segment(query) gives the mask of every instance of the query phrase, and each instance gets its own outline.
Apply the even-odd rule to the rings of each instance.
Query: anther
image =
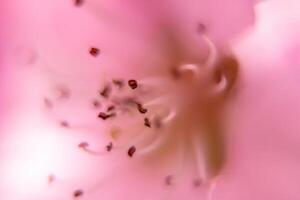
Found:
[[[206,31],[206,26],[202,23],[198,23],[197,28],[197,33],[202,34]]]
[[[194,180],[193,183],[194,187],[199,187],[202,183],[200,179],[198,178]]]
[[[123,88],[124,84],[123,80],[119,80],[115,79],[111,81],[113,82],[112,83],[118,87],[119,89]]]
[[[171,69],[171,74],[174,79],[177,80],[181,78],[181,74],[177,68],[173,67]]]
[[[103,112],[100,112],[98,115],[98,117],[104,120],[108,119],[109,118],[114,117],[116,114],[115,113],[107,114]]]
[[[48,176],[48,183],[51,184],[54,182],[56,178],[55,179],[55,175],[51,174]]]
[[[159,117],[155,117],[157,118],[153,118],[155,119],[153,120],[155,128],[159,129],[160,128],[162,127],[162,122],[160,118]]]
[[[151,128],[151,123],[149,119],[150,118],[144,118],[144,125],[147,127]]]
[[[75,7],[76,6],[81,6],[83,4],[84,0],[74,0]]]
[[[92,47],[91,47],[89,51],[90,54],[95,57],[100,53],[100,50],[98,48]]]
[[[86,149],[89,145],[87,142],[82,142],[77,146],[80,148]]]
[[[71,93],[69,89],[65,87],[61,87],[59,88],[58,89],[58,97],[61,99],[66,99],[70,97]]]
[[[109,112],[115,110],[115,107],[116,106],[112,105],[107,108],[107,112]]]
[[[64,127],[65,128],[69,128],[70,127],[69,123],[65,120],[64,120],[60,122],[60,126]]]
[[[75,190],[73,193],[73,197],[76,198],[77,198],[83,195],[83,191],[79,189]]]
[[[133,80],[130,80],[129,79],[128,84],[131,89],[135,89],[139,86],[138,85],[137,81],[132,79]]]
[[[127,152],[129,157],[132,157],[136,151],[136,147],[135,146],[131,146],[128,150],[128,152]]]
[[[106,147],[106,149],[109,153],[111,151],[113,147],[113,143],[111,141]]]
[[[53,104],[51,100],[47,98],[44,98],[44,105],[49,109],[53,108]]]
[[[108,85],[107,85],[102,89],[104,90],[100,91],[100,95],[105,98],[108,98],[110,94],[111,91],[111,87]]]
[[[143,107],[142,104],[138,103],[137,104],[137,108],[140,113],[145,114],[148,110]]]
[[[171,175],[169,175],[165,177],[165,184],[169,186],[170,185],[172,184],[173,180],[173,176]]]
[[[92,103],[95,108],[99,108],[101,105],[99,101],[95,99],[95,100],[92,101]]]

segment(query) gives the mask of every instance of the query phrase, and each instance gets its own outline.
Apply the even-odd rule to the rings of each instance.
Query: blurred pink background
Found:
[[[296,0],[272,0],[257,2],[250,0],[163,0],[147,1],[137,0],[111,1],[87,0],[80,6],[75,6],[71,0],[13,0],[0,2],[0,94],[0,199],[15,200],[64,200],[73,199],[72,194],[75,189],[81,189],[85,192],[81,199],[126,200],[177,200],[181,199],[194,200],[295,200],[300,199],[300,158],[300,100],[300,37],[300,3]],[[108,140],[107,136],[102,133],[105,128],[94,115],[92,106],[86,103],[95,97],[96,89],[109,78],[120,77],[127,79],[134,77],[143,78],[166,66],[170,48],[163,32],[172,31],[180,44],[181,51],[188,56],[202,60],[208,55],[205,45],[197,36],[195,27],[200,20],[207,25],[207,33],[218,48],[228,48],[236,55],[240,63],[240,75],[236,94],[230,103],[226,120],[226,140],[228,144],[228,161],[210,197],[206,186],[194,187],[190,181],[195,175],[193,160],[186,161],[183,175],[179,181],[169,187],[164,185],[163,178],[166,174],[176,171],[181,162],[174,151],[163,157],[152,157],[148,159],[131,159],[116,151],[108,155],[94,157],[81,151],[76,146],[83,141],[89,141],[91,146],[96,149],[105,146]],[[58,98],[57,89],[65,86],[72,91],[70,100],[58,103],[50,113],[43,103],[44,97]],[[87,52],[92,45],[100,48],[100,56],[94,57]],[[59,127],[59,122],[65,119],[70,120],[71,129]],[[49,183],[48,179],[51,174],[55,175],[54,183]],[[169,31],[163,27],[171,27]]]

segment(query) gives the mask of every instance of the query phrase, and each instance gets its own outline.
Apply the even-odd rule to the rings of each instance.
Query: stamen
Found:
[[[100,95],[105,98],[108,98],[111,92],[111,88],[110,85],[106,85],[103,89],[104,90],[100,91]]]
[[[100,118],[104,120],[108,119],[109,118],[115,117],[116,115],[116,113],[107,114],[103,112],[101,112],[98,114],[98,118]]]
[[[206,31],[206,26],[202,23],[198,23],[197,28],[197,32],[200,34],[204,34]]]
[[[199,77],[199,72],[200,74],[199,68],[200,67],[195,64],[183,64],[185,65],[181,65],[178,69],[178,73],[183,73],[181,72],[189,71],[193,72],[196,76],[197,77]]]
[[[202,182],[201,179],[198,178],[194,180],[193,183],[194,187],[198,187],[201,186]]]
[[[136,147],[135,146],[131,146],[128,151],[129,152],[127,152],[129,157],[133,157],[133,156],[136,151]]]
[[[60,126],[64,127],[65,128],[70,128],[70,126],[68,122],[69,121],[64,120],[60,122]]]
[[[144,125],[147,127],[151,128],[151,123],[149,119],[150,118],[144,118]]]
[[[177,114],[175,110],[171,111],[170,111],[166,117],[162,118],[162,122],[164,123],[168,123],[169,122],[175,118]]]
[[[143,107],[142,104],[138,103],[137,102],[137,107],[139,112],[142,114],[148,113],[147,112],[148,110]]]
[[[98,54],[100,53],[100,50],[99,49],[95,47],[91,47],[89,51],[90,54],[95,57],[99,55]]]
[[[76,6],[81,6],[83,4],[84,0],[74,0],[75,7]]]
[[[204,40],[208,45],[209,51],[210,51],[207,59],[204,65],[207,66],[212,67],[216,65],[217,58],[218,52],[217,54],[217,49],[215,45],[213,43],[209,38],[209,37],[204,34],[201,35]]]
[[[138,86],[138,84],[136,80],[130,80],[129,79],[128,84],[131,89],[136,89]]]
[[[84,194],[82,190],[80,189],[78,189],[73,192],[73,197],[76,198],[80,197]]]
[[[202,146],[198,137],[197,133],[194,133],[190,139],[193,149],[194,156],[196,169],[197,171],[198,177],[203,180],[207,180],[208,176],[206,173],[206,168],[204,162],[205,164],[204,155],[200,152],[204,152],[203,151],[200,147]]]
[[[163,133],[165,134],[160,135],[156,135],[155,140],[150,144],[146,147],[145,147],[138,152],[139,154],[140,155],[144,155],[149,154],[149,153],[158,149],[168,140],[169,136],[170,133],[168,132]]]
[[[54,174],[50,174],[48,177],[48,183],[51,184],[56,180],[54,179],[56,179]]]
[[[53,108],[53,104],[51,100],[47,98],[44,98],[44,105],[49,109]]]
[[[114,79],[113,81],[112,79],[112,83],[116,85],[119,89],[122,89],[124,85],[124,81],[122,80],[118,80]]]
[[[112,105],[107,108],[107,112],[109,112],[115,110],[115,107],[116,106]]]
[[[169,186],[172,184],[173,180],[173,176],[171,175],[169,175],[165,177],[165,184]]]
[[[162,122],[160,117],[155,117],[153,121],[154,121],[155,128],[159,129],[160,128],[162,127]]]
[[[95,100],[92,101],[92,103],[95,108],[99,108],[101,105],[99,101],[95,99]]]
[[[80,148],[81,148],[85,149],[89,147],[89,144],[86,142],[82,142],[77,146]]]
[[[58,98],[62,99],[66,99],[70,97],[71,93],[69,89],[65,87],[59,87],[58,90]]]
[[[106,147],[106,149],[109,153],[111,151],[113,147],[113,143],[111,141]]]

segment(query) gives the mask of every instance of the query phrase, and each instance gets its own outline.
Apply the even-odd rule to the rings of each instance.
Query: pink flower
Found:
[[[111,1],[82,0],[78,1],[43,1],[14,0],[3,3],[4,15],[9,21],[0,21],[6,28],[0,39],[3,43],[1,77],[4,103],[1,108],[5,122],[1,128],[0,167],[0,198],[13,200],[68,199],[74,198],[115,200],[124,199],[231,199],[284,199],[297,199],[297,173],[294,155],[297,151],[297,130],[297,67],[299,47],[296,28],[299,21],[297,10],[299,3],[278,1],[261,2],[254,8],[255,2],[251,0],[202,0]],[[284,13],[281,9],[284,5],[289,11]]]

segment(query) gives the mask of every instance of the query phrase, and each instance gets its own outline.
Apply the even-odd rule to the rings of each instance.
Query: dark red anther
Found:
[[[150,118],[144,118],[144,125],[147,127],[151,128],[151,123],[149,119]]]
[[[84,0],[74,0],[75,7],[76,6],[81,6],[83,4]]]
[[[115,107],[116,106],[112,105],[107,108],[107,112],[109,112],[115,110]]]
[[[170,185],[172,184],[173,180],[173,176],[171,175],[169,175],[165,177],[165,184],[169,186]]]
[[[91,47],[89,51],[90,54],[95,57],[99,55],[98,54],[100,53],[100,50],[99,49],[95,47]]]
[[[73,197],[76,198],[77,198],[83,195],[83,191],[79,189],[75,190],[73,193]]]
[[[107,114],[103,112],[100,112],[98,115],[98,117],[104,120],[105,120],[112,117],[116,116],[116,114],[115,113]]]
[[[143,114],[145,114],[148,110],[143,107],[142,104],[138,103],[137,102],[137,107],[139,112]]]
[[[131,89],[135,89],[139,86],[138,85],[137,81],[132,79],[133,80],[130,80],[129,79],[128,84]]]
[[[110,94],[111,91],[111,87],[108,85],[107,85],[102,89],[104,90],[100,91],[100,95],[105,98],[108,98]]]
[[[70,126],[68,122],[69,121],[64,120],[60,122],[60,126],[61,126],[65,128],[69,128]]]
[[[87,142],[82,142],[77,146],[80,148],[86,149],[89,145]]]
[[[135,146],[131,146],[128,150],[128,155],[129,157],[133,157],[133,156],[136,151],[136,147]]]
[[[109,153],[111,151],[113,147],[113,143],[111,141],[106,147],[106,149]]]
[[[118,87],[119,89],[123,88],[124,84],[124,81],[123,80],[119,80],[116,79],[112,80],[112,83]]]

